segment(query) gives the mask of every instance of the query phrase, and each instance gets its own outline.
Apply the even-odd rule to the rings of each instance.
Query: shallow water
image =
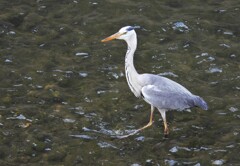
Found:
[[[240,30],[239,25],[240,3],[234,0],[224,1],[180,1],[176,0],[147,2],[143,1],[110,0],[102,1],[47,1],[43,0],[31,1],[13,1],[1,0],[0,5],[0,142],[0,165],[130,165],[134,166],[147,165],[237,165],[240,161],[238,154],[240,150],[240,63],[239,38]],[[139,25],[143,28],[137,31],[139,42],[135,58],[136,69],[141,73],[146,72],[163,75],[180,83],[196,94],[201,96],[209,103],[209,111],[203,111],[196,108],[183,112],[171,111],[167,113],[170,130],[168,139],[163,138],[163,128],[162,119],[156,111],[153,126],[134,136],[124,139],[115,139],[111,136],[119,135],[130,132],[146,124],[149,120],[150,106],[143,101],[134,97],[127,85],[124,73],[124,58],[126,46],[124,42],[118,41],[102,44],[100,40],[116,32],[125,25]]]

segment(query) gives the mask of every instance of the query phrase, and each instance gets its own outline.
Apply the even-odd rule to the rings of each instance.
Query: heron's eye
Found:
[[[124,32],[123,35],[127,34],[127,32]]]

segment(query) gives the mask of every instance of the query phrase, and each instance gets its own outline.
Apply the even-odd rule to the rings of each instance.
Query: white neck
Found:
[[[135,32],[134,35],[130,36],[131,37],[127,40],[126,41],[128,45],[128,49],[125,58],[125,72],[127,81],[129,86],[131,90],[137,98],[141,96],[141,89],[140,85],[138,81],[138,77],[139,75],[136,70],[134,66],[133,59],[134,61],[134,54],[137,47],[137,37]]]

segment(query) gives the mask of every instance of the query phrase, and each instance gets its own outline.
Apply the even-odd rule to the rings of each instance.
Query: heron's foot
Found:
[[[139,129],[138,129],[131,133],[126,135],[119,136],[115,136],[115,138],[121,139],[126,138],[130,136],[134,135],[143,130],[146,128],[150,127],[153,123],[155,121],[150,120],[150,122],[146,125]]]
[[[168,138],[169,134],[169,133],[168,129],[167,131],[164,131],[164,138]]]

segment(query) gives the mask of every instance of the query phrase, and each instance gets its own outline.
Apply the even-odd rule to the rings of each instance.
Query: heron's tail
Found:
[[[202,108],[204,110],[208,110],[208,105],[207,104],[201,97],[197,96],[196,96],[194,100],[195,107],[196,106]]]

